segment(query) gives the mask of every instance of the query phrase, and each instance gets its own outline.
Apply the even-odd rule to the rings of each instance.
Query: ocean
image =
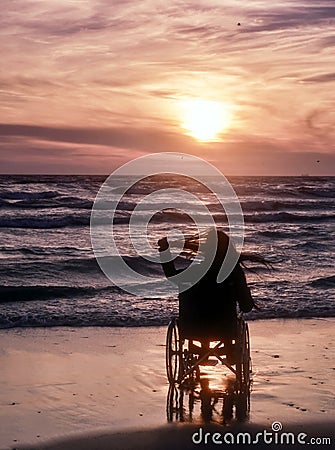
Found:
[[[138,281],[136,296],[128,291],[126,285],[137,281],[123,280],[121,273],[116,284],[107,278],[98,265],[92,249],[90,234],[90,217],[95,198],[106,176],[0,175],[0,328],[68,326],[143,326],[166,325],[178,310],[177,291],[172,287],[168,288],[159,264],[146,260],[129,242],[129,224],[134,208],[145,196],[160,189],[175,187],[192,192],[209,208],[216,224],[228,230],[224,212],[213,196],[200,184],[194,183],[190,179],[167,176],[149,178],[128,189],[118,205],[113,224],[119,253],[131,269],[144,276]],[[252,293],[261,310],[247,314],[248,319],[312,317],[334,317],[335,282],[334,267],[334,217],[335,177],[228,177],[238,197],[244,214],[245,226],[244,250],[259,253],[272,262],[273,270],[253,265],[246,273]],[[168,208],[169,198],[165,198],[164,210],[155,215],[148,228],[149,240],[154,247],[156,241],[173,229],[191,233],[195,231],[194,224],[187,213],[197,207],[186,197],[179,208]],[[113,203],[113,191],[109,202],[96,206],[101,212],[101,227],[110,214]],[[127,186],[127,179],[120,177],[115,183],[115,194]],[[148,197],[146,208],[148,212],[158,209],[154,198]],[[111,265],[117,256],[106,253],[103,257],[110,258]],[[181,255],[179,262],[186,261],[186,255]]]

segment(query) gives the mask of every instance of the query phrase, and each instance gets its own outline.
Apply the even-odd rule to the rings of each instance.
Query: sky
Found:
[[[0,88],[0,173],[107,174],[136,157],[157,152],[182,152],[206,159],[226,175],[335,175],[335,5],[334,0],[291,0],[271,2],[267,0],[140,0],[2,0],[0,21],[1,57]],[[222,106],[226,116],[219,131],[210,139],[199,139],[199,130],[216,120],[210,112],[201,117],[202,105],[207,103]],[[193,126],[187,128],[187,114],[192,116]],[[200,113],[196,123],[193,114]]]

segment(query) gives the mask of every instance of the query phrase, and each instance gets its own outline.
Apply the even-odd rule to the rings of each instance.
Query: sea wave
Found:
[[[267,199],[257,201],[253,200],[241,199],[241,204],[243,211],[254,212],[262,212],[266,211],[281,212],[290,212],[313,211],[322,211],[330,209],[333,207],[333,199],[325,200],[317,201],[319,200],[305,200],[297,199],[292,201]]]
[[[323,277],[315,279],[310,282],[310,285],[315,288],[328,289],[334,289],[335,287],[335,276],[330,276],[326,277]]]
[[[117,309],[109,310],[102,308],[89,311],[83,308],[73,313],[48,310],[47,314],[40,310],[35,309],[23,315],[14,311],[7,313],[3,311],[0,312],[0,329],[23,327],[57,327],[61,326],[72,327],[137,327],[160,326],[167,326],[171,319],[178,316],[178,301],[168,301],[163,304],[158,303],[159,299],[157,299],[158,306],[149,309],[133,308],[132,314],[128,314]],[[326,308],[322,308],[311,310],[302,309],[300,310],[290,310],[283,308],[280,310],[274,310],[264,311],[260,313],[249,313],[246,317],[249,321],[262,319],[282,319],[313,318],[328,318],[335,317],[335,312]]]
[[[47,216],[35,216],[15,217],[6,215],[0,218],[0,228],[37,228],[41,229],[85,226],[89,226],[90,222],[90,214],[83,214],[76,213],[72,214]],[[310,214],[302,214],[282,212],[276,213],[266,213],[244,214],[244,219],[246,223],[317,223],[334,221],[335,217],[334,213]],[[152,217],[151,224],[169,224],[173,223],[180,224],[189,224],[194,221],[189,214],[171,209],[159,212]],[[126,211],[120,211],[113,217],[113,224],[116,225],[128,224],[132,215]],[[111,217],[106,214],[95,220],[96,225],[110,225],[111,221]],[[211,225],[210,218],[204,214],[196,214],[196,221],[205,225]],[[221,213],[215,214],[211,215],[217,224],[227,223],[227,219],[226,215]]]
[[[10,200],[37,200],[54,198],[61,195],[58,191],[42,191],[38,192],[22,191],[10,191],[2,190],[4,191],[0,191],[0,197],[1,199]]]
[[[68,214],[55,217],[3,217],[0,218],[0,228],[19,228],[34,229],[32,228],[42,229],[59,228],[81,226],[88,226],[90,222],[90,218],[89,215],[85,216],[72,215]]]
[[[11,277],[23,277],[28,273],[34,273],[36,277],[41,276],[45,278],[52,277],[61,280],[64,273],[69,273],[80,276],[82,282],[82,277],[88,274],[92,275],[99,275],[104,276],[95,257],[78,257],[46,260],[41,253],[41,259],[32,258],[24,261],[20,260],[8,261],[6,265],[0,266],[0,275],[6,278]],[[127,265],[137,273],[147,276],[154,277],[163,275],[162,269],[160,264],[148,260],[141,256],[127,256],[125,255],[121,257]],[[105,256],[98,259],[106,267],[113,267],[116,274],[118,266],[115,264],[119,260],[119,256]],[[177,257],[177,267],[187,264],[184,257]]]
[[[104,312],[95,311],[94,313],[77,315],[65,314],[49,314],[48,316],[36,313],[25,316],[15,314],[7,315],[0,312],[0,329],[32,327],[58,327],[62,326],[67,327],[135,327],[162,326],[167,325],[176,313],[171,315],[151,316],[147,310],[146,315],[140,315],[137,317],[128,316],[117,313],[109,315]]]
[[[4,246],[0,246],[0,251],[3,255],[3,257],[13,254],[17,254],[37,256],[62,256],[60,257],[69,256],[75,256],[82,253],[86,253],[87,251],[91,251],[91,249],[85,249],[76,247],[68,246],[53,247],[47,245],[44,247],[36,246],[26,247]]]
[[[272,222],[276,223],[281,222],[281,223],[310,222],[317,223],[322,222],[333,221],[335,218],[335,214],[331,213],[317,214],[297,214],[285,212],[280,212],[276,213],[262,214],[264,213],[249,215],[245,215],[244,218],[246,222],[263,223],[268,223]]]
[[[5,206],[8,210],[8,208],[35,209],[47,209],[68,208],[76,210],[77,209],[92,209],[93,201],[76,197],[66,197],[55,198],[46,200],[47,199],[33,199],[19,200],[10,202],[2,200],[2,206]]]
[[[307,242],[301,242],[297,244],[292,245],[291,249],[292,248],[308,251],[315,250],[319,252],[329,252],[330,250],[329,245],[327,245],[327,242],[309,241],[305,241]]]
[[[248,223],[296,223],[305,222],[316,223],[332,221],[335,219],[335,213],[309,214],[285,212],[273,212],[271,213],[264,213],[244,214],[244,220]],[[164,223],[169,224],[174,223],[179,224],[190,224],[193,220],[191,214],[171,208],[161,211],[160,211],[153,216],[151,221],[153,224],[158,223]],[[128,224],[132,215],[124,213],[114,217],[114,224]],[[211,218],[206,214],[199,213],[193,216],[197,222],[206,225],[211,225]],[[227,221],[227,217],[225,213],[214,213],[211,216],[217,224],[226,223]],[[100,224],[109,223],[110,219],[106,216],[101,218]],[[230,219],[238,216],[231,214]]]
[[[0,207],[2,207],[10,205],[11,204],[7,201],[0,198]]]
[[[259,230],[261,231],[257,231],[257,235],[261,237],[271,238],[280,239],[286,239],[288,236],[288,232],[285,230]],[[296,235],[296,232],[293,233]]]
[[[301,197],[301,195],[305,195],[307,197],[318,197],[325,198],[334,199],[335,195],[335,190],[330,187],[325,188],[310,186],[303,186],[299,187],[299,185],[296,189],[296,195]]]
[[[98,293],[109,292],[123,292],[120,288],[113,286],[103,287],[97,288],[93,286],[46,286],[40,285],[38,286],[0,286],[0,303],[15,302],[22,301],[43,300],[61,298],[69,298],[78,297],[82,298],[86,296],[90,297]]]

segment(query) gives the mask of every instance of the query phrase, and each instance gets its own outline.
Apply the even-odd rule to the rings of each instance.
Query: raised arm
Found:
[[[181,270],[176,270],[174,262],[175,261],[171,260],[171,255],[169,247],[169,244],[166,237],[164,237],[158,241],[158,250],[160,253],[160,257],[161,263],[164,273],[167,278],[169,278],[181,272]]]

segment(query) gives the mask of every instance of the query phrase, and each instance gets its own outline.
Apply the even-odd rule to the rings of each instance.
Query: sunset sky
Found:
[[[0,92],[1,99],[0,122],[0,173],[89,173],[106,174],[132,158],[154,152],[179,151],[202,157],[215,165],[226,175],[335,175],[335,0],[240,1],[234,0],[2,0],[0,21],[1,57]],[[204,127],[213,125],[215,119],[220,122],[212,137]],[[214,105],[214,112],[204,112],[206,105]]]

